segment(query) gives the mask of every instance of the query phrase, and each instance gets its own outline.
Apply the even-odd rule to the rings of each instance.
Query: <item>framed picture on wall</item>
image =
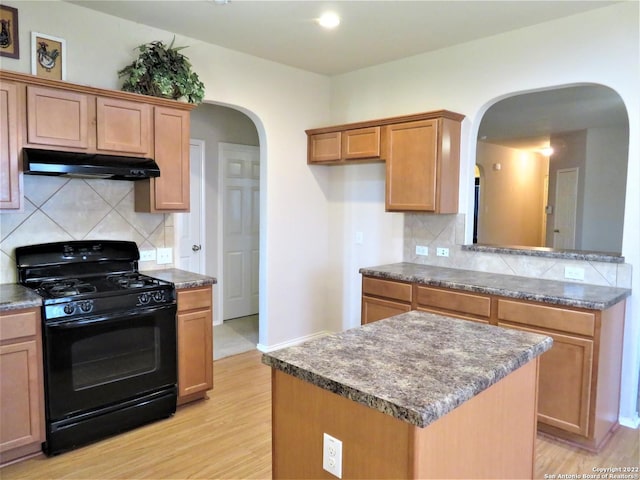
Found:
[[[57,80],[66,80],[66,43],[64,39],[36,32],[32,32],[31,39],[31,73],[35,75]]]
[[[3,56],[18,59],[19,57],[19,42],[18,19],[18,9],[4,5],[0,5],[0,23],[1,27],[0,34],[0,56]]]

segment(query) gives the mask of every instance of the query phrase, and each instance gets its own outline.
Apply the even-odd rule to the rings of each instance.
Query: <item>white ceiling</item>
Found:
[[[155,27],[298,68],[326,75],[338,74],[462,43],[616,3],[612,1],[579,0],[493,1],[476,0],[420,1],[353,1],[329,0],[267,1],[233,0],[225,6],[210,0],[173,1],[69,0],[71,3],[143,24]],[[337,29],[329,31],[320,28],[315,21],[325,10],[331,10],[341,15],[342,23]]]
[[[224,5],[211,0],[66,0],[71,3],[129,20],[305,70],[331,76],[462,43],[616,3],[618,1],[578,0],[500,0],[496,1],[474,0],[362,0],[358,1],[326,0],[269,1],[233,0]],[[535,149],[548,142],[548,134],[553,131],[577,130],[604,121],[617,122],[622,114],[626,122],[626,112],[619,97],[610,90],[559,90],[554,94],[522,96],[504,100],[490,109],[483,119],[479,136],[485,136],[487,141],[522,148]],[[327,9],[340,14],[341,24],[337,29],[328,31],[319,27],[315,20]],[[148,39],[169,42],[171,38]]]
[[[537,150],[549,145],[549,135],[553,133],[566,132],[598,127],[619,127],[628,124],[628,118],[625,106],[620,96],[610,88],[598,85],[581,85],[519,95],[504,99],[491,106],[483,116],[479,129],[478,139],[488,142],[528,150]]]

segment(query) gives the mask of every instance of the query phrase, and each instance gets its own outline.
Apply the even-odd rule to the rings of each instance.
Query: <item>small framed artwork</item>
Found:
[[[19,59],[19,43],[18,20],[18,9],[4,5],[0,5],[0,24],[1,28],[0,33],[0,56],[2,56]]]
[[[58,80],[66,80],[66,43],[64,39],[36,32],[32,32],[31,39],[31,73],[38,76]]]

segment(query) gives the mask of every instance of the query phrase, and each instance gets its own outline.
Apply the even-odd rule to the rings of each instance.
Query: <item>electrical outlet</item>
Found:
[[[584,280],[584,268],[576,267],[565,267],[565,272],[564,274],[565,278],[569,279],[578,280]]]
[[[172,257],[172,248],[158,248],[157,251],[157,264],[170,264],[173,262]]]
[[[342,441],[339,440],[325,433],[323,435],[323,469],[338,478],[342,478]]]
[[[416,255],[424,256],[428,256],[428,248],[427,246],[423,246],[417,245],[416,248]]]
[[[152,261],[156,260],[156,251],[154,250],[141,250],[140,253],[140,261]]]
[[[439,256],[444,257],[448,257],[449,255],[449,248],[439,247],[436,249],[436,255]]]

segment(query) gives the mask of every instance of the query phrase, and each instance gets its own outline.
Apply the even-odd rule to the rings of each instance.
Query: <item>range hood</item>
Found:
[[[24,148],[23,153],[23,168],[24,174],[76,177],[83,178],[97,178],[119,180],[137,180],[160,176],[160,170],[154,159],[146,158],[96,154],[91,154]]]

